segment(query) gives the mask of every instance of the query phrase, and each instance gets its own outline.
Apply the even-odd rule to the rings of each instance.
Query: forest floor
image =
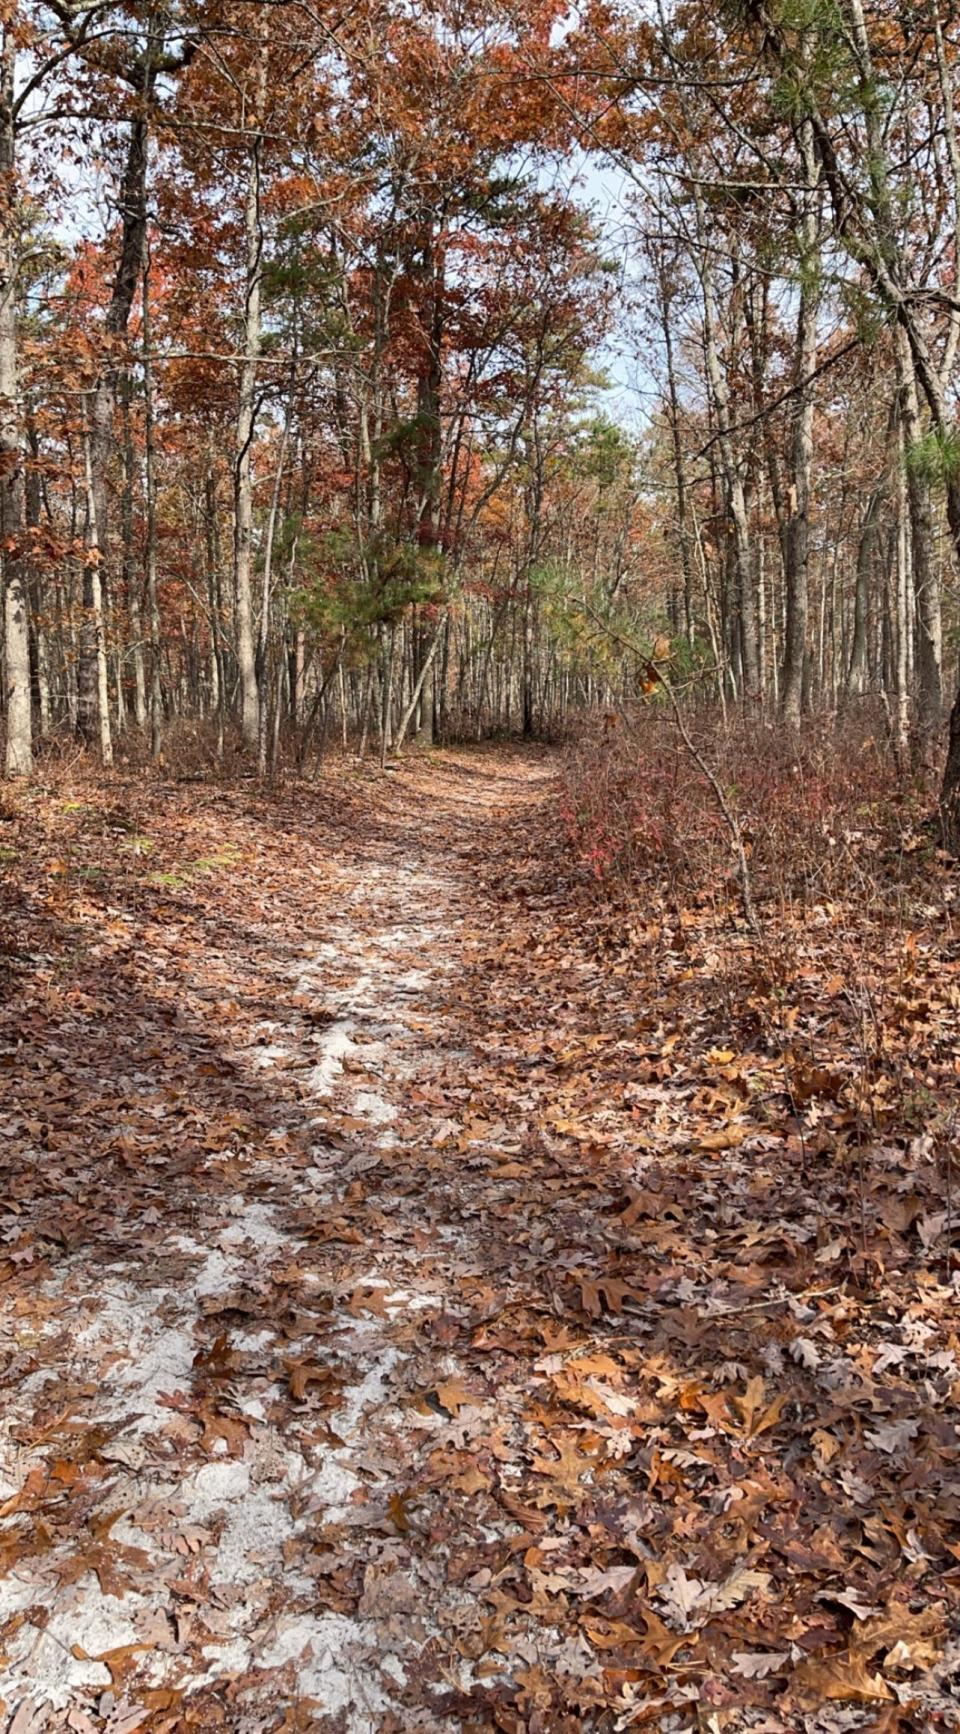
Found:
[[[933,1141],[850,1143],[850,1084],[861,1065],[829,1009],[845,987],[815,934],[799,1026],[821,1030],[815,1065],[749,1032],[749,995],[715,991],[712,938],[679,911],[668,943],[662,910],[617,939],[605,914],[574,905],[552,855],[555,764],[548,754],[430,754],[386,778],[348,769],[277,792],[57,772],[47,785],[8,793],[0,827],[0,1402],[0,1726],[10,1730],[444,1731],[937,1729],[959,1726],[960,1476],[952,1416],[960,1389],[960,1303]],[[957,962],[919,947],[912,979],[896,984],[925,1060],[899,1059],[902,1090],[937,1092],[956,1063]]]

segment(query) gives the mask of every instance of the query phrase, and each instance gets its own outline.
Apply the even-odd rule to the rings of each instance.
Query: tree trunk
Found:
[[[140,112],[132,123],[121,189],[121,239],[119,260],[104,323],[107,344],[114,344],[126,334],[142,266],[147,226],[146,197],[149,127],[146,109],[152,97],[155,75],[149,64],[145,73]],[[99,563],[95,588],[101,592],[109,569],[110,529],[108,475],[114,440],[114,422],[122,372],[109,358],[92,393],[89,447]],[[92,699],[101,686],[97,672],[98,642],[93,631],[82,634],[78,678],[82,712],[88,716]],[[83,730],[88,738],[104,731],[92,723]]]
[[[262,330],[261,308],[262,298],[263,238],[261,224],[261,184],[262,124],[266,98],[267,50],[263,42],[259,56],[254,135],[251,144],[244,211],[245,264],[244,357],[242,362],[236,436],[235,477],[235,589],[237,620],[237,644],[241,692],[241,718],[243,738],[247,748],[257,750],[259,729],[259,701],[252,605],[253,503],[252,478],[252,451],[257,409],[256,394]]]
[[[155,419],[151,341],[152,336],[149,262],[145,257],[143,275],[143,310],[146,496],[146,591],[151,643],[151,672],[149,709],[152,757],[159,759],[162,748],[163,702],[161,678],[161,645],[157,561],[157,489]]]
[[[380,713],[380,761],[381,769],[385,768],[392,737],[392,717],[395,659],[395,646],[396,628],[391,624],[385,651],[382,678],[382,699]]]
[[[904,458],[910,522],[913,579],[917,621],[917,687],[920,760],[929,763],[942,718],[942,638],[940,588],[935,556],[933,518],[929,487],[916,462],[916,451],[923,434],[914,368],[906,333],[899,329],[897,339],[901,411],[904,434]]]
[[[258,704],[258,771],[263,778],[268,773],[268,721],[269,699],[268,661],[273,562],[273,556],[288,442],[291,410],[288,404],[283,427],[279,453],[266,530],[261,593],[261,607],[258,660],[259,695]]]
[[[399,756],[414,712],[420,700],[425,684],[434,665],[435,657],[441,641],[445,620],[442,615],[437,624],[422,661],[419,673],[406,707],[398,725],[394,747],[394,756]]]
[[[659,280],[659,295],[666,356],[669,413],[677,512],[677,522],[683,589],[683,617],[685,638],[691,646],[694,642],[693,607],[693,573],[687,503],[687,485],[681,438],[679,408],[671,324],[671,305],[666,279],[666,272],[661,261]]]
[[[869,678],[869,614],[870,578],[875,562],[881,507],[887,493],[888,478],[886,470],[873,489],[860,525],[857,547],[853,631],[846,680],[846,693],[848,697],[860,697],[866,692]]]
[[[904,428],[901,420],[899,431],[900,459],[897,492],[897,525],[895,606],[893,624],[895,691],[894,732],[894,748],[900,770],[905,768],[909,746],[909,596],[911,553],[909,530],[909,507],[905,477],[906,461]]]
[[[136,468],[131,413],[131,381],[129,374],[125,377],[122,398],[123,461],[122,536],[123,580],[132,641],[131,651],[134,675],[134,713],[137,727],[143,729],[147,717],[147,706],[140,577],[137,568],[134,546],[134,501]]]
[[[33,770],[29,624],[24,537],[24,442],[19,390],[16,149],[14,106],[16,49],[12,20],[0,27],[0,542],[4,596],[4,678],[6,721],[5,769],[8,776],[27,776]]]
[[[43,573],[40,562],[30,554],[28,558],[29,564],[28,584],[31,639],[31,681],[35,697],[36,714],[41,737],[46,737],[50,732],[52,720],[51,697],[51,671],[52,663],[51,634],[44,607]],[[39,473],[40,446],[35,421],[27,405],[24,414],[28,461],[25,477],[25,520],[28,543],[32,543],[41,523],[43,500],[42,482]],[[59,615],[60,611],[57,605],[59,587],[54,579],[53,592],[54,613]]]
[[[757,628],[757,600],[754,588],[748,516],[740,459],[731,433],[729,389],[717,346],[717,312],[707,219],[699,186],[695,185],[694,192],[701,242],[696,262],[704,302],[704,332],[706,367],[715,412],[728,511],[732,532],[731,556],[738,603],[738,647],[744,699],[760,697],[760,671]]]
[[[817,167],[810,121],[803,120],[799,135],[801,166],[805,186],[801,241],[801,284],[797,342],[797,369],[801,388],[795,410],[792,450],[792,491],[785,540],[786,621],[780,714],[786,727],[799,729],[803,699],[803,684],[807,631],[810,493],[813,452],[814,401],[812,384],[806,384],[816,365],[819,292],[814,274],[818,269],[816,191]]]
[[[84,439],[87,545],[83,577],[83,603],[78,666],[78,693],[77,722],[78,732],[88,747],[98,746],[103,766],[109,767],[113,760],[107,688],[107,667],[100,565],[101,553],[92,454],[92,434],[86,429]]]

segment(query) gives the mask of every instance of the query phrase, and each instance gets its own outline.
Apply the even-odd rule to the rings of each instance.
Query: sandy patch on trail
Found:
[[[137,1689],[170,1687],[190,1698],[208,1687],[257,1676],[269,1702],[307,1698],[357,1734],[376,1729],[405,1678],[404,1665],[373,1619],[317,1608],[308,1543],[357,1515],[352,1502],[377,1480],[378,1430],[403,1353],[390,1341],[393,1318],[425,1302],[373,1269],[359,1286],[373,1298],[368,1313],[347,1310],[341,1297],[325,1317],[321,1372],[340,1381],[327,1440],[303,1441],[302,1416],[291,1423],[283,1403],[286,1364],[271,1321],[257,1328],[256,1297],[272,1285],[278,1265],[301,1265],[309,1287],[311,1247],[288,1226],[299,1211],[318,1221],[366,1161],[318,1145],[313,1167],[289,1171],[272,1187],[268,1170],[256,1169],[256,1197],[239,1188],[220,1223],[185,1224],[173,1187],[161,1270],[131,1259],[98,1266],[95,1245],[62,1261],[54,1278],[40,1285],[44,1365],[21,1384],[0,1435],[0,1481],[8,1499],[24,1498],[44,1453],[19,1443],[35,1414],[55,1406],[61,1389],[83,1393],[65,1408],[65,1423],[103,1431],[106,1474],[97,1512],[112,1516],[99,1541],[65,1536],[46,1554],[14,1566],[0,1585],[0,1628],[7,1627],[2,1690],[9,1708],[34,1706],[38,1727],[60,1725],[59,1712],[82,1710],[103,1726],[138,1703]],[[446,887],[409,864],[392,871],[372,865],[342,901],[341,913],[295,974],[295,994],[321,1008],[326,1022],[305,1041],[302,1029],[271,1019],[237,1061],[266,1079],[277,1066],[299,1065],[309,1100],[369,1126],[369,1148],[391,1141],[399,1108],[392,1096],[419,1064],[418,1037],[407,1021],[430,995],[442,967],[434,953],[445,932],[441,920],[415,930],[393,915],[404,906],[443,908]],[[236,1425],[211,1443],[207,1462],[196,1458],[191,1398],[207,1317],[234,1294],[255,1297],[239,1328],[228,1310],[218,1354],[250,1358],[258,1373],[251,1390],[229,1392]],[[138,1657],[134,1674],[112,1677],[113,1657],[122,1650]],[[196,1605],[184,1602],[183,1576],[198,1586]],[[322,1358],[308,1337],[304,1359]],[[64,1569],[75,1546],[81,1555],[76,1568]]]

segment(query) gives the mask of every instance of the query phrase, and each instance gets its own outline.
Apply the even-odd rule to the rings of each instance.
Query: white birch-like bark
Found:
[[[29,776],[33,766],[28,604],[24,542],[24,442],[19,387],[17,284],[18,268],[16,162],[14,17],[0,28],[0,540],[4,601],[4,676],[6,723],[5,767],[7,776]]]

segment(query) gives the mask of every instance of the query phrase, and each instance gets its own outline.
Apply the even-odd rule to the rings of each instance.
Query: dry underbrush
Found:
[[[941,1201],[948,1213],[939,1250],[949,1271],[953,1261],[952,1155],[957,1074],[956,1035],[960,982],[956,867],[938,847],[929,790],[898,776],[878,724],[868,717],[810,727],[799,740],[752,720],[721,727],[717,717],[703,713],[691,722],[694,745],[715,772],[742,838],[762,937],[754,940],[744,923],[731,826],[669,717],[649,710],[585,730],[565,755],[560,801],[562,830],[578,901],[600,948],[648,968],[677,995],[675,1021],[680,1047],[710,1045],[778,1062],[802,1148],[850,1169],[852,1210],[864,1254],[872,1225],[860,1220],[871,1162],[900,1165],[904,1183],[922,1180],[929,1207]]]
[[[692,740],[718,777],[745,841],[754,895],[769,922],[827,898],[887,898],[892,884],[924,894],[942,880],[933,834],[926,824],[931,802],[922,786],[899,777],[879,724],[868,715],[839,724],[811,727],[798,739],[759,721],[738,719],[725,725],[709,710],[690,719]],[[669,716],[648,710],[585,729],[567,754],[561,815],[576,856],[608,896],[634,886],[639,878],[656,881],[678,898],[723,903],[734,886],[730,827]]]

